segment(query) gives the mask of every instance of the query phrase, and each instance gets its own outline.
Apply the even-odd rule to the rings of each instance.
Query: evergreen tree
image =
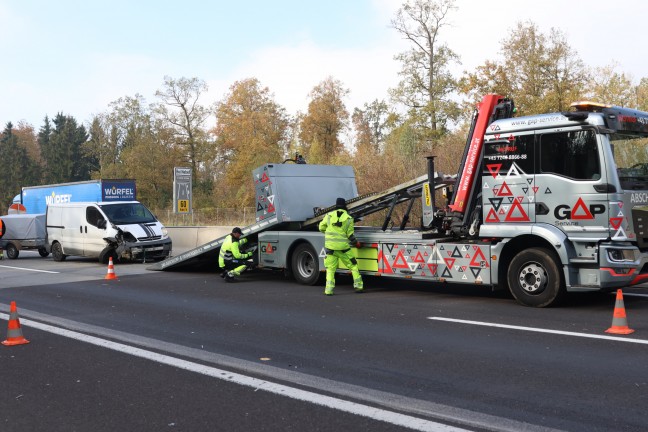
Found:
[[[58,113],[53,122],[54,126],[53,130],[47,119],[39,134],[39,143],[41,147],[41,153],[45,162],[46,170],[44,177],[48,183],[56,183],[89,180],[91,170],[97,165],[96,158],[84,159],[82,148],[88,140],[88,135],[84,126],[78,124],[73,117]]]
[[[32,185],[35,180],[33,177],[36,172],[36,163],[30,158],[26,149],[18,143],[18,138],[13,132],[13,126],[11,122],[8,122],[0,137],[0,152],[3,156],[3,174],[0,178],[0,211],[5,214],[15,195],[19,193],[22,186],[27,186]]]

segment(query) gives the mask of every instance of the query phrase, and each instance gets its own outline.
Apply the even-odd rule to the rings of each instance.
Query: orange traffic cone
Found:
[[[625,309],[623,299],[622,290],[618,288],[617,292],[616,301],[613,316],[612,324],[610,328],[606,330],[607,333],[620,334],[629,334],[635,331],[628,327]]]
[[[24,338],[21,329],[18,315],[15,301],[12,301],[10,305],[10,316],[8,326],[7,339],[1,343],[4,345],[9,346],[24,344],[30,343]]]
[[[114,268],[113,261],[112,257],[109,257],[109,261],[107,273],[105,277],[105,279],[109,280],[114,279],[118,279],[115,273]]]

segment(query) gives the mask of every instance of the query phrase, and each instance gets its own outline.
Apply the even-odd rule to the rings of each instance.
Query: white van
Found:
[[[85,202],[48,204],[46,213],[47,249],[56,261],[62,261],[69,255],[97,258],[102,262],[107,263],[110,257],[114,259],[122,258],[126,259],[150,261],[167,258],[171,250],[172,244],[166,229],[144,205],[136,201],[126,202]]]

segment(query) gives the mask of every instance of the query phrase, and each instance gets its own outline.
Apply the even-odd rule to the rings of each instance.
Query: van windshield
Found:
[[[644,135],[615,133],[609,135],[609,137],[613,150],[618,176],[624,190],[648,190],[648,137]]]
[[[117,204],[103,205],[99,204],[99,206],[113,224],[135,224],[156,222],[156,219],[152,213],[141,203],[125,203],[123,204]]]

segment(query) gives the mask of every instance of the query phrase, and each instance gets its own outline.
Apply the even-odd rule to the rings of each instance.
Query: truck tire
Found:
[[[537,307],[545,307],[557,303],[565,292],[562,273],[559,261],[551,251],[543,248],[530,248],[519,252],[511,261],[508,267],[507,278],[509,289],[516,301],[524,306]]]
[[[38,251],[39,255],[44,258],[48,256],[49,254],[45,248],[39,248]]]
[[[302,243],[296,247],[292,254],[291,260],[292,268],[291,268],[294,279],[299,283],[305,285],[314,285],[321,281],[322,276],[320,273],[319,262],[319,258],[313,247],[308,243]]]
[[[7,243],[6,247],[5,247],[8,259],[17,259],[19,255],[19,251],[17,247],[12,243]]]
[[[54,242],[51,247],[52,255],[54,260],[60,262],[65,260],[67,256],[63,254],[63,250],[62,245],[58,242]]]

